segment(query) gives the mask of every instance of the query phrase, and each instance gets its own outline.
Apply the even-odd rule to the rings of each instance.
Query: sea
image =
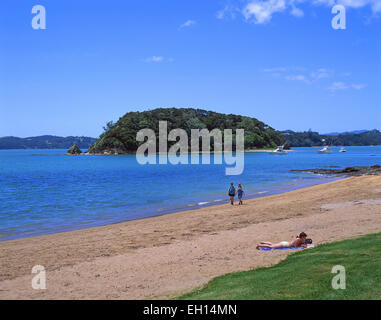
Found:
[[[0,150],[0,241],[68,231],[105,225],[220,204],[228,204],[227,193],[230,183],[241,183],[245,192],[244,199],[260,197],[332,181],[340,177],[290,171],[294,169],[329,168],[343,168],[349,166],[381,165],[381,146],[346,147],[347,153],[339,153],[339,147],[332,147],[333,154],[318,154],[319,148],[295,148],[285,155],[280,155],[265,153],[245,153],[244,170],[240,176],[229,176],[225,174],[226,164],[213,164],[213,156],[210,164],[191,165],[153,164],[142,165],[137,162],[135,155],[101,156],[93,155],[67,156],[65,150]]]

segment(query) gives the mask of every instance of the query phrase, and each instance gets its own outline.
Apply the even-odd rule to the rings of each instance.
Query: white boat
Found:
[[[346,149],[343,147],[342,147],[339,152],[346,152]]]
[[[318,153],[327,154],[333,153],[332,152],[332,151],[330,147],[328,146],[324,146],[323,149],[319,150]]]
[[[287,151],[284,150],[284,146],[278,146],[277,149],[271,152],[273,154],[287,154]]]

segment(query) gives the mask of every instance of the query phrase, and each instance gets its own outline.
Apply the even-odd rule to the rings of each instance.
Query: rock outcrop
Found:
[[[297,172],[309,172],[317,174],[341,175],[346,176],[351,176],[372,175],[381,175],[381,166],[377,165],[373,165],[375,166],[369,166],[351,167],[347,167],[343,169],[316,169],[296,170],[292,170],[290,171]]]
[[[81,150],[76,143],[72,145],[67,152],[67,154],[72,155],[78,155],[82,154],[82,151]]]

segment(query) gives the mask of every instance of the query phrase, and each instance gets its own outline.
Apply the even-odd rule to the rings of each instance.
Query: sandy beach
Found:
[[[226,204],[100,227],[51,235],[0,242],[0,299],[140,299],[171,298],[204,284],[214,277],[230,272],[274,264],[285,258],[293,250],[266,252],[255,250],[255,245],[261,240],[276,241],[289,240],[301,231],[305,231],[314,241],[315,245],[375,232],[381,232],[381,176],[363,176],[350,178],[276,195],[245,201],[243,206]],[[46,268],[47,290],[35,290],[31,288],[32,268],[37,264]]]

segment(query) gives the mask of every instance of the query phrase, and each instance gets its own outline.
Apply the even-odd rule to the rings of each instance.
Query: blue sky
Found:
[[[337,0],[346,6],[347,30],[334,30],[331,25],[333,0],[207,0],[110,0],[106,1],[42,0],[3,0],[0,12],[0,136],[11,135],[25,137],[45,134],[98,136],[107,121],[116,120],[129,111],[138,111],[162,107],[197,107],[219,112],[241,114],[255,117],[278,129],[306,130],[311,129],[321,132],[344,131],[358,129],[381,129],[381,0]],[[35,30],[31,27],[32,7],[38,4],[46,7],[46,30]]]

